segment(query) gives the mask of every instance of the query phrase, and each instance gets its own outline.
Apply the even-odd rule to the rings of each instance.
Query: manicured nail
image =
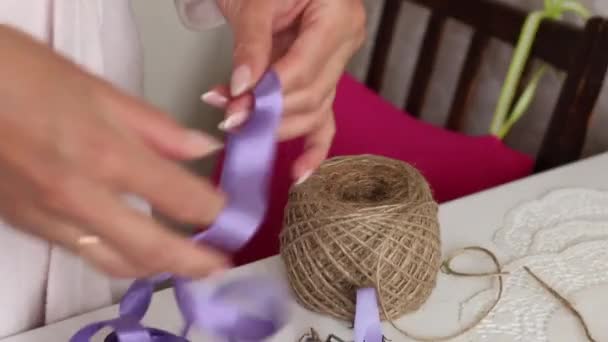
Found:
[[[248,113],[244,111],[240,111],[242,112],[236,112],[228,115],[228,117],[223,121],[219,124],[218,128],[223,131],[227,132],[232,130],[243,124],[246,120],[248,116]]]
[[[213,153],[223,148],[223,144],[215,139],[200,132],[195,130],[191,130],[189,134],[187,142],[187,145],[194,155],[205,156]]]
[[[215,91],[209,91],[201,96],[202,101],[210,105],[221,108],[225,107],[228,102],[228,98]]]
[[[231,83],[231,95],[234,97],[241,95],[249,88],[252,76],[252,71],[247,65],[243,65],[236,68],[232,76]]]
[[[306,171],[296,182],[296,186],[303,184],[307,180],[309,179],[313,172],[311,171]]]

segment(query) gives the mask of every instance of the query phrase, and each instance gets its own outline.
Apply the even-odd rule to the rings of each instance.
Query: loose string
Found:
[[[445,274],[458,277],[494,277],[498,278],[498,287],[496,297],[489,306],[473,321],[458,331],[454,333],[444,336],[424,336],[411,333],[397,326],[394,321],[389,319],[391,326],[405,336],[413,340],[420,342],[437,342],[446,341],[463,336],[471,331],[481,323],[493,311],[500,301],[502,297],[504,289],[504,282],[503,277],[509,275],[509,272],[504,272],[498,259],[494,253],[486,248],[474,246],[475,247],[468,247],[457,250],[453,253],[442,263],[441,270]],[[452,265],[455,259],[468,252],[476,252],[481,253],[490,258],[495,267],[495,271],[481,272],[463,272],[455,270]],[[598,342],[593,337],[587,324],[581,313],[576,309],[574,305],[532,271],[529,267],[523,266],[524,270],[545,290],[554,297],[575,316],[582,327],[589,342]],[[386,316],[386,311],[384,307],[384,302],[380,299],[380,305]],[[376,286],[381,286],[378,282]]]
[[[448,257],[442,264],[441,269],[445,274],[463,277],[496,277],[498,280],[498,288],[496,296],[491,305],[486,308],[477,318],[455,333],[443,336],[427,336],[419,335],[409,332],[404,329],[397,326],[394,321],[387,316],[392,327],[402,334],[410,339],[421,342],[436,342],[447,341],[464,335],[471,331],[477,326],[492,312],[499,302],[502,297],[504,287],[503,276],[508,275],[502,269],[497,257],[490,250],[480,247],[469,247],[458,250]],[[467,273],[455,271],[452,267],[452,264],[455,259],[468,251],[479,252],[489,257],[494,265],[495,271],[476,273]],[[386,316],[387,313],[384,305],[384,301],[380,300],[380,306]],[[379,281],[376,286],[380,286]]]
[[[585,321],[582,315],[574,306],[574,305],[559,293],[533,272],[532,272],[530,268],[524,265],[524,270],[540,284],[542,288],[549,292],[552,296],[559,300],[561,304],[567,308],[576,318],[584,330],[585,334],[587,338],[590,342],[598,342],[593,337],[588,326]]]

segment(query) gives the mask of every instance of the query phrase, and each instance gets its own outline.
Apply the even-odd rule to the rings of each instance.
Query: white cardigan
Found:
[[[118,301],[129,283],[123,281],[116,281],[94,271],[80,259],[55,246],[17,232],[0,221],[0,338],[14,334],[114,303]],[[0,23],[14,26],[48,43],[53,49],[133,95],[142,95],[142,66],[139,39],[128,0],[0,0]],[[178,12],[184,24],[191,29],[204,29],[220,24],[223,19],[213,0],[175,0]],[[145,210],[145,204],[134,202],[132,203]]]

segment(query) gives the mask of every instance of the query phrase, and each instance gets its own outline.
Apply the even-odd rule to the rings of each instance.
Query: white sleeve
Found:
[[[183,24],[188,28],[194,30],[202,30],[214,28],[224,23],[225,21],[224,17],[217,6],[216,0],[175,0],[179,16]]]

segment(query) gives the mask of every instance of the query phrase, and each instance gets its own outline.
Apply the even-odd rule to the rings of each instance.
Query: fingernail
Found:
[[[307,180],[309,179],[313,172],[311,171],[306,171],[296,182],[296,186],[303,184]]]
[[[250,85],[252,74],[251,70],[247,65],[243,65],[236,68],[232,76],[231,83],[231,95],[236,97],[242,94]]]
[[[221,108],[225,107],[228,102],[228,98],[215,91],[209,91],[201,96],[202,101],[210,105]]]
[[[228,115],[228,117],[218,125],[218,128],[223,131],[227,132],[232,130],[243,124],[246,120],[248,116],[248,113],[244,111],[240,111],[242,112],[236,112]]]
[[[187,143],[189,148],[194,155],[202,156],[211,154],[223,148],[223,144],[220,142],[200,132],[195,130],[191,130],[187,139]]]

